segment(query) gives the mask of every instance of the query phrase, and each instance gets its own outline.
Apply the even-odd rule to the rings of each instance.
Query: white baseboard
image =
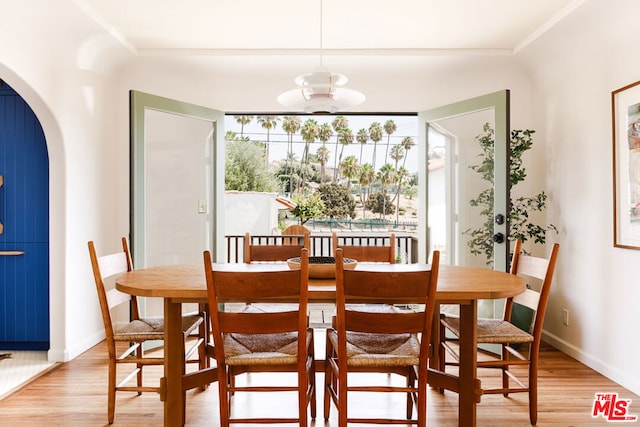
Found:
[[[49,361],[56,362],[67,362],[75,358],[105,339],[105,335],[104,330],[100,330],[70,348],[64,349],[57,349],[53,348],[48,351],[47,356]]]
[[[640,395],[640,381],[632,379],[630,375],[626,374],[597,358],[585,352],[581,349],[553,334],[543,329],[543,341],[573,358],[632,392],[637,395]],[[608,390],[594,390],[594,393],[599,392],[605,392]]]
[[[47,355],[47,360],[51,362],[65,362],[69,360],[68,352],[63,349],[58,350],[53,348],[48,350]]]

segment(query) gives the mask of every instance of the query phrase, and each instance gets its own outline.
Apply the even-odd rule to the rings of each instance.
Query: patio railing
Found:
[[[396,262],[411,263],[418,263],[418,246],[417,238],[413,235],[396,233]],[[244,235],[226,235],[227,263],[240,263],[244,262]],[[331,233],[313,233],[310,237],[311,241],[310,256],[332,256]],[[345,233],[340,233],[340,237],[347,237],[349,240],[349,244],[364,245],[383,245],[386,238],[388,246],[388,235],[381,234]]]

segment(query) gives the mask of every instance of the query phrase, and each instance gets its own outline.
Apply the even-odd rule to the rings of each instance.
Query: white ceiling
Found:
[[[584,0],[272,0],[72,0],[83,10],[136,54],[147,57],[174,60],[208,73],[223,72],[226,85],[234,88],[234,96],[220,102],[225,109],[246,109],[248,103],[240,94],[250,80],[259,95],[252,97],[266,100],[263,104],[251,102],[254,108],[272,109],[279,93],[293,87],[293,78],[322,64],[332,71],[346,74],[353,88],[365,92],[367,99],[363,108],[377,108],[375,93],[378,81],[389,76],[399,77],[404,70],[420,68],[429,72],[454,64],[472,56],[508,56],[516,53],[578,7]],[[379,76],[375,82],[370,70],[377,70]]]
[[[415,54],[449,51],[514,52],[575,8],[582,1],[572,0],[285,0],[76,0],[83,8],[112,32],[119,35],[138,53],[194,51],[210,55],[233,54],[254,50],[269,50],[273,53],[297,54],[322,49],[326,51],[343,50],[390,53],[398,50]]]

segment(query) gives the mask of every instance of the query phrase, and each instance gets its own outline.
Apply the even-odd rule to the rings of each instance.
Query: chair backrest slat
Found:
[[[252,236],[248,233],[245,234],[245,263],[258,262],[266,262],[285,261],[291,258],[300,257],[301,249],[305,248],[309,249],[310,243],[309,234],[299,235],[290,235],[284,236],[280,235],[268,236]]]
[[[347,302],[357,300],[364,301],[368,300],[382,302],[402,304],[416,304],[425,303],[430,291],[430,270],[415,271],[413,267],[406,271],[383,271],[367,270],[365,266],[360,266],[364,269],[350,270],[345,270],[344,291]],[[371,282],[371,277],[375,277],[375,282]]]
[[[513,298],[513,302],[529,308],[536,311],[539,304],[540,297],[540,293],[536,291],[530,289],[526,289],[524,293],[518,295]]]
[[[540,279],[544,279],[546,274],[549,263],[548,259],[536,257],[525,255],[520,255],[518,263],[517,272],[515,272],[519,275],[524,275],[535,278]]]
[[[296,297],[301,293],[300,270],[289,270],[287,266],[283,265],[282,270],[276,271],[266,271],[258,273],[256,272],[213,271],[213,277],[215,281],[215,294],[221,303],[228,302],[250,302],[254,301],[271,302],[278,302],[279,299]]]
[[[112,276],[128,271],[127,256],[124,252],[117,253],[101,256],[98,258],[98,262],[100,269],[101,276],[103,280]]]
[[[354,259],[360,262],[376,262],[395,263],[395,247],[396,241],[394,232],[389,237],[389,245],[361,245],[347,244],[347,237],[339,237],[336,232],[332,232],[332,246],[334,257],[338,248],[342,248],[344,257]]]
[[[117,306],[124,303],[129,303],[131,300],[131,295],[121,292],[116,289],[112,289],[106,292],[106,296],[108,304],[109,309],[112,309]]]
[[[270,334],[297,331],[298,323],[298,312],[296,311],[267,312],[265,313],[253,312],[249,313],[245,312],[240,313],[228,312],[218,312],[220,332],[227,333],[233,333],[250,334],[256,332],[256,322],[261,325],[260,332]]]
[[[414,313],[408,312],[398,316],[398,313],[386,313],[351,310],[345,311],[345,323],[349,331],[385,334],[412,333],[419,333],[423,331],[424,323],[424,314],[421,312]]]

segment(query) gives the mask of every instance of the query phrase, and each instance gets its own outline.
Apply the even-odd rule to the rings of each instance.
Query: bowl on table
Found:
[[[336,262],[334,257],[326,256],[311,256],[309,259],[309,279],[335,279]],[[292,269],[300,269],[300,257],[287,259],[288,266]],[[344,269],[353,269],[357,264],[356,260],[349,258],[344,258]]]

